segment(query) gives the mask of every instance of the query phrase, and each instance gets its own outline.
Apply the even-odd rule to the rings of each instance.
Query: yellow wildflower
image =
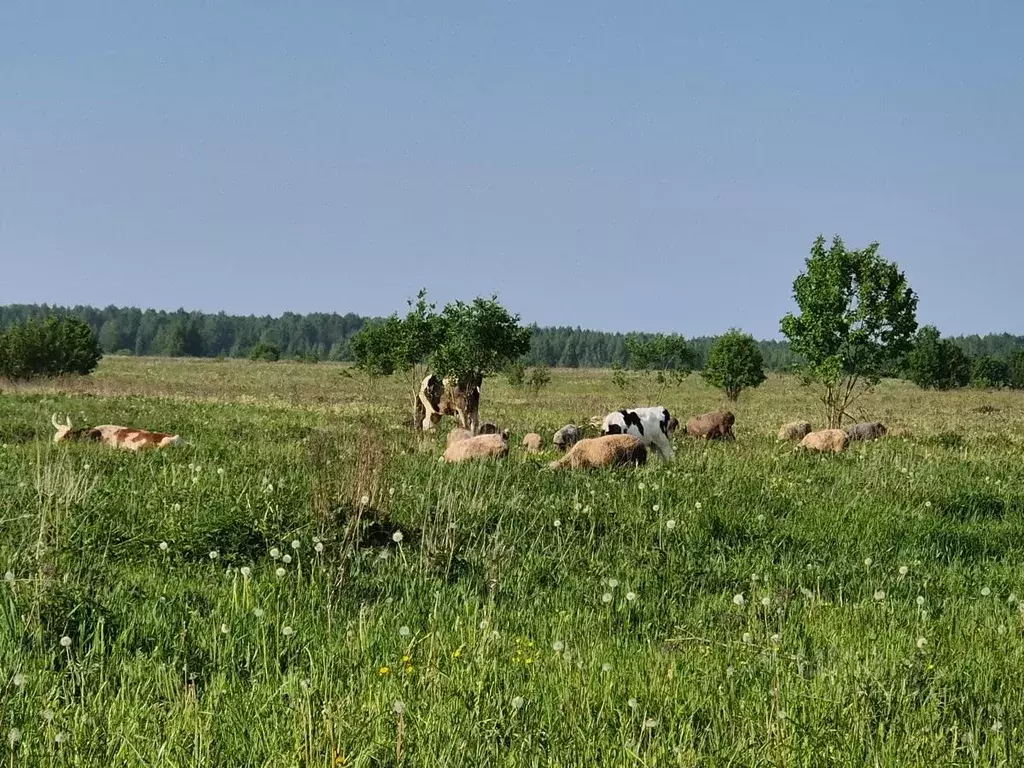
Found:
[[[411,656],[407,655],[403,655],[402,658],[402,662],[403,664],[407,664],[411,662],[412,658]]]
[[[381,666],[379,670],[379,675],[384,676],[388,675],[391,671],[389,667],[387,666]]]
[[[454,651],[452,657],[455,659],[459,659],[462,655],[462,647],[460,646],[459,648]]]
[[[411,674],[414,670],[414,666],[411,664],[406,664],[404,667],[404,672],[407,674]]]

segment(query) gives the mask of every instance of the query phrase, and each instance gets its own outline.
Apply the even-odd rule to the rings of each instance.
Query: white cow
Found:
[[[614,411],[605,416],[601,426],[602,434],[623,434],[632,435],[657,452],[663,461],[668,461],[675,455],[669,437],[669,424],[671,417],[667,409],[661,406],[652,406]]]

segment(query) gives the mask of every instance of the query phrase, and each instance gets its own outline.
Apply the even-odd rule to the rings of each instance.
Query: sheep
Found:
[[[731,440],[735,439],[732,429],[735,422],[735,416],[730,411],[718,411],[702,414],[691,418],[686,424],[686,434],[691,437],[706,439],[720,439]]]
[[[846,432],[840,429],[825,429],[810,433],[803,438],[798,447],[802,449],[823,453],[828,452],[839,453],[845,450],[849,442]]]
[[[868,422],[864,423],[853,424],[845,429],[846,434],[851,441],[858,440],[873,440],[884,436],[888,433],[885,425],[879,422]]]
[[[500,458],[506,456],[509,450],[508,437],[508,430],[498,434],[478,435],[460,440],[447,447],[442,458],[443,462],[454,463],[479,459]]]
[[[469,438],[473,436],[472,432],[470,430],[461,428],[453,428],[448,434],[446,440],[446,445],[449,446],[455,443]]]
[[[548,469],[587,469],[620,466],[638,466],[646,463],[647,449],[641,440],[631,435],[611,434],[595,438],[581,439],[564,456],[548,465]]]
[[[581,430],[576,424],[567,424],[558,430],[554,435],[552,441],[555,446],[561,451],[566,451],[579,441],[581,437]]]
[[[522,446],[527,453],[537,453],[541,452],[543,444],[543,440],[542,436],[536,433],[529,433],[523,437]]]
[[[786,441],[800,440],[813,431],[810,423],[805,421],[797,421],[788,423],[782,426],[778,433],[778,439]]]
[[[642,407],[611,412],[603,418],[601,429],[603,435],[625,434],[632,435],[657,452],[663,461],[668,461],[675,455],[669,437],[668,425],[672,417],[666,408],[662,406]]]
[[[498,434],[500,431],[498,427],[494,423],[490,422],[486,422],[481,424],[475,434],[481,435],[486,434]]]

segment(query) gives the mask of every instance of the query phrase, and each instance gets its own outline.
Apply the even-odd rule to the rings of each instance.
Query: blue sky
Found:
[[[839,234],[853,247],[880,240],[883,255],[900,263],[921,298],[918,317],[950,334],[997,331],[1024,333],[1020,302],[1024,257],[1017,232],[1024,174],[1024,4],[1012,2],[648,2],[239,2],[29,2],[6,0],[0,5],[0,302],[119,304],[246,313],[329,311],[388,314],[424,285],[437,302],[494,292],[528,322],[703,335],[739,326],[761,337],[775,337],[796,275],[816,234]]]

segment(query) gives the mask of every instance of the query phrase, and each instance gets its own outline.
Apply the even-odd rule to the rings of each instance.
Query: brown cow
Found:
[[[415,407],[415,427],[424,431],[430,431],[440,422],[442,415],[456,416],[462,428],[468,429],[475,434],[479,431],[479,409],[482,375],[474,374],[461,381],[450,378],[442,379],[435,374],[429,374],[422,382],[416,396]]]
[[[735,416],[730,411],[719,411],[706,413],[692,418],[687,422],[686,431],[687,436],[710,440],[715,439],[735,440],[732,429],[735,422]]]
[[[85,442],[99,442],[112,447],[135,451],[184,444],[181,436],[114,425],[101,425],[90,428],[73,429],[69,415],[64,424],[59,423],[55,414],[51,418],[51,422],[57,431],[53,438],[55,443],[76,441]]]

